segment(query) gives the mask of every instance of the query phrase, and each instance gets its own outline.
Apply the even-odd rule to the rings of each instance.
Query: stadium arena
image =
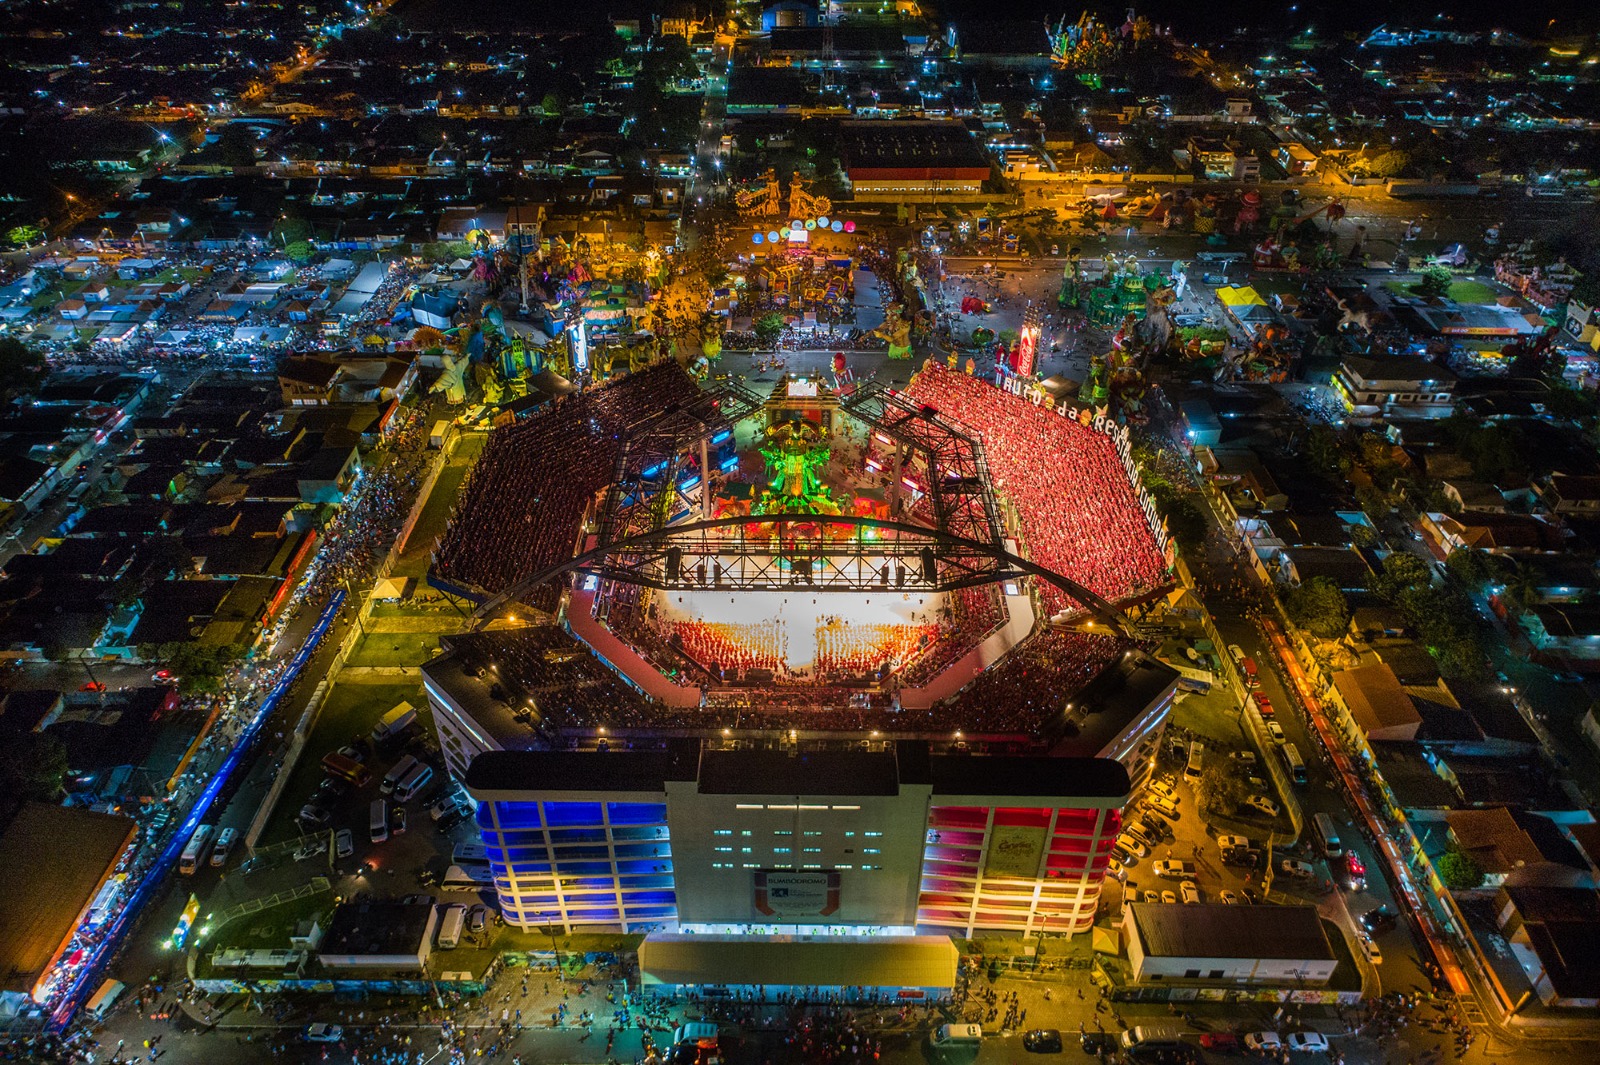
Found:
[[[447,766],[476,800],[502,914],[522,926],[748,934],[759,925],[822,933],[871,928],[913,938],[934,930],[1082,931],[1091,925],[1121,809],[1145,777],[1173,698],[1174,672],[1144,653],[1122,609],[1166,590],[1164,536],[1133,482],[1124,432],[1075,410],[1054,408],[929,363],[902,392],[787,375],[761,394],[735,381],[701,386],[670,362],[570,397],[492,433],[436,549],[431,582],[477,603],[475,631],[449,638],[423,674]]]

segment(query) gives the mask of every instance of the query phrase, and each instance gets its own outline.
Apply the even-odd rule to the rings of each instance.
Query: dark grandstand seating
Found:
[[[699,395],[698,385],[674,363],[668,362],[629,375],[600,388],[564,398],[553,407],[493,433],[462,489],[448,528],[434,552],[433,573],[451,586],[493,594],[572,555],[585,509],[612,477],[626,428],[676,403],[686,402]],[[527,595],[530,605],[552,609],[559,591],[552,586]]]

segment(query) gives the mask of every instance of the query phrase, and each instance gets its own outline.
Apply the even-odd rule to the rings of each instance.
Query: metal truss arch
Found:
[[[472,616],[482,624],[533,588],[569,572],[580,571],[611,580],[668,590],[945,591],[1031,576],[1057,586],[1116,632],[1131,634],[1130,620],[1113,604],[1072,579],[1009,552],[1004,547],[905,522],[856,516],[801,513],[727,516],[651,529],[620,541],[596,546],[516,582],[484,602]],[[846,526],[856,531],[846,538],[821,532],[826,527]],[[742,531],[762,526],[780,527],[753,539],[742,535]],[[709,534],[733,529],[734,536]]]

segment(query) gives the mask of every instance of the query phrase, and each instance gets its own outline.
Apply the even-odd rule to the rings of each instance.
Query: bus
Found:
[[[466,867],[450,865],[439,884],[440,890],[446,892],[476,892],[492,886],[495,882],[488,866],[472,866]]]
[[[1192,781],[1198,780],[1202,774],[1204,750],[1204,744],[1197,740],[1189,744],[1188,757],[1183,776]]]
[[[1343,847],[1332,817],[1326,813],[1316,813],[1311,821],[1317,845],[1327,859],[1333,860],[1339,858],[1343,853]]]
[[[322,764],[328,775],[348,781],[357,788],[363,788],[372,780],[372,774],[363,764],[343,754],[336,752],[330,752],[322,757]]]
[[[1279,748],[1284,762],[1292,781],[1297,785],[1305,785],[1307,781],[1306,766],[1295,743],[1286,743]]]
[[[193,875],[201,864],[214,832],[214,825],[202,824],[195,829],[180,857],[179,870],[182,874]]]

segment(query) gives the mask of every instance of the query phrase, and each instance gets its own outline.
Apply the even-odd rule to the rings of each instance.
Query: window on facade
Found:
[[[752,853],[752,847],[741,847],[739,852],[746,854]]]
[[[1200,970],[1196,969],[1185,970],[1185,978],[1193,979],[1200,977]]]
[[[732,853],[732,846],[719,846],[714,849],[718,852],[723,852]]]
[[[863,848],[863,853],[868,854],[877,854],[881,853],[880,848]]]
[[[718,829],[714,831],[714,835],[723,836],[727,836],[732,835],[732,829]]]

